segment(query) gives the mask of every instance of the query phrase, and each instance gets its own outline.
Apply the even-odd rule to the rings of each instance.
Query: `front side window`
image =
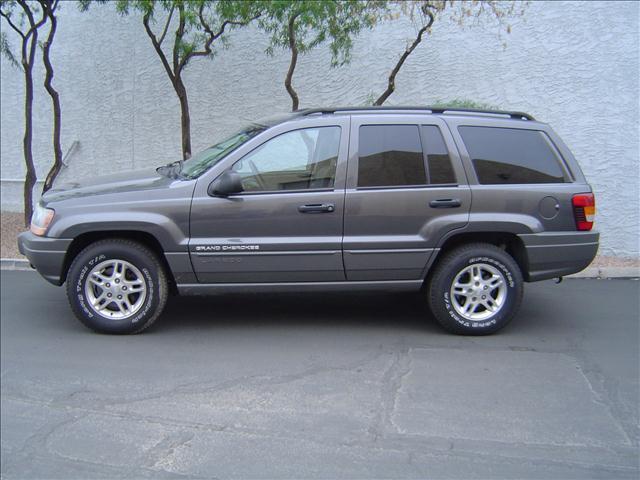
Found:
[[[560,161],[546,136],[543,132],[534,130],[490,127],[460,126],[459,131],[470,155],[480,183],[485,184],[525,184],[548,183],[561,183],[565,182],[563,172],[560,166]]]
[[[180,174],[185,177],[190,179],[197,178],[224,158],[230,153],[254,137],[266,130],[266,126],[256,124],[243,129],[231,136],[196,154],[190,158],[184,161]]]
[[[358,187],[409,186],[425,185],[427,181],[418,125],[362,125],[359,130]]]
[[[253,151],[234,164],[233,170],[241,176],[244,192],[268,192],[333,188],[334,184],[338,157],[341,128],[336,126],[296,130],[285,133],[270,140]]]

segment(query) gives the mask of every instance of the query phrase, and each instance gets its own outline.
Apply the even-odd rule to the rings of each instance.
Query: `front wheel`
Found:
[[[477,243],[463,246],[451,251],[439,262],[431,276],[428,286],[429,303],[432,311],[438,322],[447,330],[453,333],[465,335],[484,335],[494,333],[509,323],[518,311],[523,297],[523,281],[521,272],[516,262],[507,252],[493,245]]]
[[[79,320],[86,326],[99,333],[124,334],[138,333],[147,328],[156,320],[163,310],[168,294],[167,279],[162,266],[153,252],[143,245],[129,240],[114,239],[100,241],[90,245],[80,252],[72,263],[67,276],[67,296],[72,309]]]

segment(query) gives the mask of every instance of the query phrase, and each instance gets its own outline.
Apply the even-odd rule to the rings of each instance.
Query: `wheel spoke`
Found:
[[[124,295],[122,301],[123,306],[125,307],[126,311],[131,311],[133,306],[132,305],[128,295]]]
[[[133,280],[129,280],[125,279],[123,280],[123,284],[128,287],[131,291],[138,291],[143,288],[144,284],[143,280],[137,278]]]
[[[123,262],[119,261],[115,260],[117,261],[114,261],[113,274],[112,273],[113,278],[119,278],[123,276],[124,271],[124,267]]]
[[[496,306],[494,303],[487,299],[487,300],[482,301],[482,305],[490,312],[494,312],[496,310]]]
[[[111,278],[107,276],[102,273],[102,272],[95,271],[91,273],[91,274],[88,278],[89,281],[99,286],[110,279]]]
[[[103,300],[107,298],[106,294],[107,293],[103,290],[95,299],[92,303],[93,303],[94,307],[97,307],[102,301]]]
[[[113,302],[109,299],[104,298],[101,300],[106,300],[102,303],[98,302],[94,303],[94,307],[97,311],[101,311],[105,309],[106,307],[112,303]]]
[[[95,275],[88,277],[87,281],[96,286],[102,288],[104,288],[104,283],[105,283],[102,279],[102,277],[99,277],[94,274]]]
[[[472,301],[468,301],[464,306],[464,312],[467,314],[474,313],[477,307],[477,303]]]
[[[493,290],[503,284],[503,282],[502,278],[498,275],[494,275],[489,279],[488,283],[488,287],[489,286],[491,290]]]
[[[456,295],[460,295],[466,297],[468,296],[467,288],[469,288],[465,285],[464,285],[456,283],[453,287],[454,292]]]

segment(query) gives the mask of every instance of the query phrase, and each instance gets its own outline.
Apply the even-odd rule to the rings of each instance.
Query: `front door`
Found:
[[[341,249],[349,119],[339,118],[311,118],[296,126],[278,125],[263,134],[264,142],[241,157],[227,161],[224,169],[232,169],[242,177],[244,192],[225,198],[213,197],[206,193],[206,185],[197,185],[192,206],[190,251],[193,267],[200,283],[250,283],[273,282],[336,281],[345,280]]]
[[[468,223],[471,200],[471,193],[452,137],[443,120],[429,116],[391,114],[382,119],[378,116],[359,116],[352,119],[349,163],[346,196],[344,236],[344,264],[348,280],[419,280],[424,278],[426,267],[440,240],[450,230],[463,227]]]

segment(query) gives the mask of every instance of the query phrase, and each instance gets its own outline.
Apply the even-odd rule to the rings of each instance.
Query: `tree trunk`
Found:
[[[32,120],[33,98],[33,89],[32,66],[23,61],[23,65],[25,76],[25,131],[23,141],[23,147],[26,171],[25,177],[23,194],[24,200],[24,215],[25,227],[29,227],[33,211],[33,190],[36,180],[36,175],[33,158],[32,145]]]
[[[180,77],[176,75],[174,87],[180,102],[181,116],[182,153],[185,160],[191,157],[191,144],[190,121],[190,116],[188,100],[186,89]]]
[[[426,12],[424,13],[429,16],[429,20],[427,24],[419,30],[417,37],[411,45],[407,48],[398,61],[388,77],[388,84],[386,89],[374,103],[375,106],[381,106],[395,90],[395,80],[397,75],[405,62],[418,45],[422,42],[422,38],[425,32],[427,32],[432,25],[435,18],[433,14]]]
[[[299,98],[295,90],[292,85],[292,78],[296,67],[298,54],[298,50],[296,42],[295,27],[295,21],[298,15],[296,14],[290,18],[288,27],[289,39],[289,45],[291,53],[291,58],[289,67],[285,81],[285,87],[292,100],[292,111],[294,112],[298,110],[299,106]]]
[[[43,46],[43,60],[46,71],[44,86],[51,98],[53,110],[53,135],[54,163],[47,175],[43,188],[43,193],[49,190],[53,184],[62,167],[61,128],[61,107],[58,93],[52,85],[54,74],[53,67],[50,61],[50,49],[54,39],[57,25],[57,21],[54,12],[50,12],[49,17],[51,24],[49,35]]]

